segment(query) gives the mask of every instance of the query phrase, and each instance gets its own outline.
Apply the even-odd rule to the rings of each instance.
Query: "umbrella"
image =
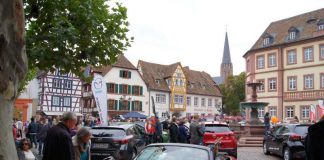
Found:
[[[144,119],[148,116],[146,116],[140,113],[136,112],[130,112],[128,113],[123,115],[123,117],[127,119],[128,118],[137,118]]]

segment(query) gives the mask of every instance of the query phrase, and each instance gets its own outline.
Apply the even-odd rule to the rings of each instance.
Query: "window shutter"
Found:
[[[118,93],[118,84],[115,84],[115,89],[114,93]]]
[[[132,102],[128,101],[128,111],[130,111],[130,103]]]
[[[131,78],[131,71],[128,71],[128,78]]]
[[[134,101],[132,101],[132,110],[133,112],[135,107],[134,106]]]
[[[119,100],[119,106],[118,110],[121,110],[122,108],[122,102],[123,101]]]
[[[116,111],[117,109],[118,111],[118,100],[114,100],[114,103],[115,107],[114,105]]]
[[[119,84],[119,94],[122,94],[123,85],[121,84]]]
[[[140,101],[140,111],[142,111],[142,101]]]
[[[118,76],[123,77],[123,72],[124,71],[120,70],[120,75]]]
[[[109,92],[109,87],[110,83],[106,83],[107,93]]]
[[[134,90],[135,86],[132,86],[132,95],[134,95]]]
[[[132,94],[131,93],[132,86],[130,85],[128,85],[128,94]]]
[[[140,95],[143,95],[143,87],[141,85],[140,90]]]

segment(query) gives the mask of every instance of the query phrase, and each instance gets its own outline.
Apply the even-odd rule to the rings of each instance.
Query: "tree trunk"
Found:
[[[24,77],[27,70],[27,59],[25,51],[25,47],[24,30],[25,30],[24,23],[25,23],[24,18],[23,5],[22,0],[0,0],[0,68],[0,136],[0,160],[17,160],[17,154],[13,137],[12,129],[13,107],[13,103],[17,95],[17,90],[19,83]]]
[[[10,159],[14,160],[18,159],[17,157],[17,153],[15,147],[12,130],[12,124],[13,106],[13,101],[4,99],[4,97],[0,96],[0,124],[1,128],[0,133],[0,160],[10,160]]]

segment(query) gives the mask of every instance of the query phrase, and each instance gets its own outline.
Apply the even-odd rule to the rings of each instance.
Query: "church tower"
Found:
[[[223,56],[221,66],[221,72],[220,74],[224,81],[226,80],[228,76],[233,75],[233,68],[231,60],[229,45],[228,40],[227,32],[226,31],[225,40],[223,54]]]

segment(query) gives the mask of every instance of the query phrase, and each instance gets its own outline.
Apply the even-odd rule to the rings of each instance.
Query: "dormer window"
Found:
[[[160,80],[158,79],[155,80],[156,84],[160,85],[158,84],[160,84]]]
[[[273,37],[269,34],[267,32],[263,37],[263,46],[267,46],[271,44],[272,42]]]
[[[288,34],[288,40],[293,40],[297,38],[298,29],[292,26],[292,27],[289,28],[288,32],[289,36]]]
[[[318,24],[318,31],[324,30],[324,19],[322,19],[318,22],[317,26]]]

